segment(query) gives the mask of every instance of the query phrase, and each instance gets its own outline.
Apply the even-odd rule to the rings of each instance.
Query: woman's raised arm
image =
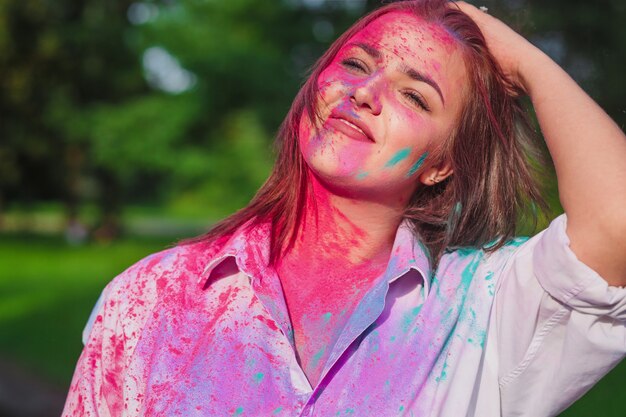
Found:
[[[540,50],[499,20],[464,2],[455,2],[458,6],[476,22],[485,36],[489,48],[509,79],[524,90],[530,96],[546,143],[556,168],[560,201],[567,215],[567,234],[570,239],[570,247],[579,259],[600,274],[612,286],[626,286],[626,136],[616,124],[577,84],[562,68]]]

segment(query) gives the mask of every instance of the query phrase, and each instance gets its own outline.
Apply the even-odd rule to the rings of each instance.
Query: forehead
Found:
[[[391,48],[390,52],[398,54],[411,53],[416,48],[421,49],[422,47],[429,48],[429,52],[442,53],[447,56],[458,50],[458,42],[446,29],[437,23],[429,22],[409,12],[395,11],[381,16],[371,22],[353,36],[351,40],[368,40],[382,46],[387,46]]]
[[[395,11],[385,14],[374,20],[359,31],[348,41],[346,45],[361,44],[367,44],[379,50],[386,61],[395,62],[425,71],[441,85],[442,89],[449,90],[462,87],[466,78],[465,67],[459,41],[439,24],[428,22],[411,13]]]

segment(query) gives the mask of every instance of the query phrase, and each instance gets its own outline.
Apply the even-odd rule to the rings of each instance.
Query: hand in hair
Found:
[[[500,20],[479,9],[474,6],[463,1],[455,1],[451,7],[459,6],[457,7],[469,16],[478,26],[485,38],[488,48],[500,66],[508,80],[518,89],[522,90],[526,94],[528,94],[528,86],[524,76],[524,71],[523,67],[524,63],[529,61],[528,57],[542,52],[526,39]],[[517,95],[521,91],[511,91],[512,95]]]
[[[594,270],[612,286],[626,286],[626,217],[623,210],[626,205],[626,137],[618,125],[576,83],[567,73],[545,54],[507,26],[495,18],[464,2],[457,2],[456,6],[474,20],[484,34],[488,48],[510,81],[522,88],[530,97],[545,141],[556,169],[560,201],[567,216],[567,234],[570,240],[570,247],[578,259]]]

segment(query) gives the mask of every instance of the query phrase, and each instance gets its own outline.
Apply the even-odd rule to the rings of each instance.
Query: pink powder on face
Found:
[[[310,160],[316,155],[327,158],[328,164],[335,165],[334,170],[335,174],[341,177],[356,176],[359,170],[371,154],[374,147],[373,143],[362,142],[346,136],[331,126],[324,124],[328,119],[331,110],[340,111],[356,119],[360,118],[351,101],[351,92],[363,86],[366,80],[358,77],[351,76],[342,68],[338,65],[332,65],[323,71],[318,81],[320,96],[318,103],[318,107],[323,116],[322,120],[318,121],[317,130],[312,127],[310,121],[306,120],[301,124],[300,133],[305,142],[303,146],[306,158]],[[340,103],[331,102],[328,97],[337,95],[337,90],[341,90],[344,98]]]
[[[329,180],[334,177],[359,179],[366,186],[377,180],[393,183],[392,173],[380,168],[401,148],[412,147],[408,140],[394,146],[394,139],[405,133],[393,129],[415,130],[416,155],[422,154],[434,142],[447,135],[440,133],[431,119],[409,107],[397,90],[407,84],[398,83],[395,72],[403,64],[414,68],[439,83],[443,90],[450,90],[446,84],[449,73],[441,74],[446,56],[455,52],[457,47],[456,39],[438,24],[428,23],[407,12],[395,12],[383,16],[371,23],[350,39],[338,53],[331,64],[321,73],[317,80],[320,93],[318,107],[322,116],[321,125],[332,111],[339,111],[349,114],[374,129],[375,144],[366,147],[362,142],[352,140],[341,133],[323,126],[319,127],[317,134],[312,137],[303,151],[310,165],[322,177]],[[346,58],[363,57],[363,51],[354,52],[358,44],[366,44],[380,51],[383,55],[379,58],[366,57],[368,71],[348,70],[344,62]],[[368,96],[367,108],[355,108],[355,97],[359,90]],[[428,91],[430,104],[425,107],[441,106],[440,99]],[[311,130],[301,129],[302,132],[311,136]],[[373,111],[380,107],[383,113],[379,115]],[[418,87],[427,91],[430,87]],[[388,143],[397,148],[389,148]],[[409,165],[415,161],[406,161]]]

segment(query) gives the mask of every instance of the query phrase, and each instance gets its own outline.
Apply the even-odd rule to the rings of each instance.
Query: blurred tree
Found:
[[[622,0],[602,0],[591,2],[580,0],[567,1],[563,0],[553,0],[549,2],[542,2],[535,0],[528,0],[528,6],[532,13],[526,27],[528,37],[562,66],[607,112],[623,130],[626,124],[626,107],[624,100],[626,89],[626,79],[623,74],[626,63],[626,31],[624,25],[626,21],[626,3]]]
[[[330,41],[362,12],[365,3],[357,0],[328,2],[320,1],[285,1],[261,2],[254,0],[234,0],[227,2],[181,0],[175,2],[135,3],[137,14],[147,17],[134,41],[143,52],[143,62],[147,78],[152,86],[163,91],[173,93],[183,90],[182,99],[194,109],[196,116],[190,119],[184,137],[180,138],[177,159],[171,178],[179,195],[172,200],[174,206],[202,206],[207,216],[217,218],[245,205],[266,176],[271,166],[270,143],[309,67],[324,50]]]
[[[119,211],[125,202],[176,200],[208,204],[207,215],[220,216],[246,203],[270,169],[270,138],[284,115],[306,69],[323,50],[326,44],[361,11],[364,1],[332,1],[328,7],[322,0],[266,2],[242,0],[223,2],[202,2],[190,0],[149,2],[77,0],[7,0],[0,7],[0,138],[0,202],[24,202],[48,199],[63,199],[70,219],[76,216],[78,203],[86,199],[95,199],[101,209],[101,236],[114,236],[119,229]]]
[[[81,178],[87,169],[89,137],[86,133],[89,129],[84,110],[99,102],[115,103],[130,96],[147,93],[148,89],[140,71],[136,53],[124,44],[124,34],[129,25],[125,13],[131,1],[118,1],[114,2],[63,0],[53,2],[40,0],[6,0],[0,5],[0,138],[0,200],[27,202],[35,200],[54,199],[64,200],[69,218],[75,217],[80,195]]]
[[[6,203],[48,200],[64,200],[69,219],[75,217],[78,205],[85,200],[96,201],[101,210],[101,236],[114,236],[119,228],[119,212],[126,203],[168,204],[175,212],[200,211],[213,220],[244,205],[266,176],[271,164],[270,141],[309,67],[333,39],[365,11],[375,7],[379,0],[234,0],[224,1],[168,0],[139,1],[123,0],[6,0],[0,3],[0,212]],[[623,66],[626,54],[626,32],[622,27],[625,5],[619,0],[602,0],[602,7],[587,2],[555,0],[549,4],[525,0],[484,1],[492,13],[505,18],[559,62],[593,95],[622,127],[625,123]]]

